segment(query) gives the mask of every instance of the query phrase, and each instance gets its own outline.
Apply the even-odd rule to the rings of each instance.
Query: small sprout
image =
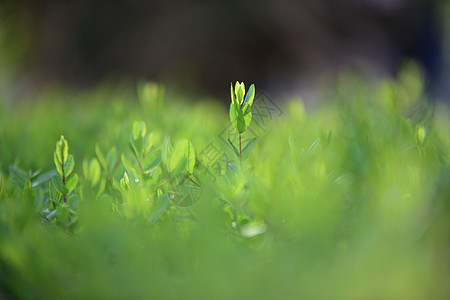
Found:
[[[231,84],[231,94],[232,102],[230,106],[230,118],[233,126],[239,134],[241,134],[246,131],[250,124],[252,119],[252,114],[251,107],[253,103],[255,94],[255,88],[254,84],[251,85],[247,94],[244,99],[245,87],[243,83],[236,82],[235,88],[233,92],[233,87]]]
[[[70,193],[74,190],[78,182],[78,176],[76,173],[72,174],[74,169],[75,162],[73,156],[69,152],[69,148],[67,140],[62,135],[60,139],[56,144],[56,148],[54,154],[54,160],[55,166],[59,175],[53,181],[55,186],[59,192],[63,195],[64,203],[67,203],[67,198]]]
[[[129,179],[127,172],[124,172],[124,176],[123,177],[120,181],[120,185],[123,190],[126,190],[128,188],[130,180]]]
[[[238,155],[239,159],[242,159],[242,147],[241,134],[245,132],[249,126],[251,122],[252,118],[252,114],[251,107],[253,103],[255,94],[255,88],[254,84],[251,85],[246,95],[245,94],[245,86],[243,82],[236,82],[235,86],[233,91],[233,86],[231,83],[231,99],[232,101],[230,107],[230,119],[233,126],[238,133],[239,139],[239,147],[234,146],[229,140],[229,142],[235,151],[236,155]]]

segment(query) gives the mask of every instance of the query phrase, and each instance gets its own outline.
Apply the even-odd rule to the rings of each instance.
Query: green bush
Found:
[[[166,98],[163,86],[151,83],[138,85],[137,101],[132,91],[112,87],[81,94],[50,91],[36,99],[12,105],[4,101],[0,107],[0,296],[8,298],[85,299],[138,298],[228,299],[232,298],[377,299],[446,299],[449,295],[450,196],[449,139],[450,126],[448,107],[427,105],[415,69],[400,73],[398,80],[371,84],[347,76],[329,95],[329,99],[307,113],[300,99],[283,103],[283,116],[267,119],[263,129],[257,121],[258,86],[249,120],[242,114],[242,120],[230,119],[225,108],[210,102],[187,103]],[[230,115],[240,116],[239,100],[233,99]],[[249,147],[234,146],[241,135]],[[213,149],[216,160],[212,162],[208,156]]]

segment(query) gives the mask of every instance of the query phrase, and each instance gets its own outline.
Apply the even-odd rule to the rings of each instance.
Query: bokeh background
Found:
[[[103,82],[133,82],[142,78],[156,80],[167,85],[170,91],[179,90],[189,98],[213,96],[228,103],[228,86],[231,81],[255,82],[256,86],[267,91],[276,98],[296,94],[302,95],[307,100],[314,97],[325,82],[343,71],[352,71],[372,79],[395,75],[405,59],[413,59],[423,67],[426,89],[433,99],[449,101],[450,96],[450,3],[445,0],[286,0],[238,1],[124,0],[109,1],[93,0],[63,1],[56,0],[2,0],[0,4],[0,66],[1,86],[12,98],[57,84],[76,89],[85,89]]]

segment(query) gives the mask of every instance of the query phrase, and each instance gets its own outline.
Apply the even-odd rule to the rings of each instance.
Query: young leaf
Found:
[[[320,142],[320,138],[321,137],[317,138],[309,148],[306,153],[306,155],[309,155],[313,153],[317,148]]]
[[[243,103],[243,108],[245,105],[252,106],[254,100],[255,92],[255,88],[254,84],[252,84],[249,89],[246,95],[245,99]]]
[[[96,197],[99,198],[101,196],[105,189],[106,185],[106,179],[104,178],[102,178],[100,182],[98,191]]]
[[[246,110],[245,111],[237,109],[236,110],[232,104],[230,107],[230,118],[234,128],[235,128],[238,133],[243,133],[247,129],[251,122],[252,117],[252,113],[250,108],[248,105]]]
[[[170,136],[166,136],[164,139],[163,146],[162,154],[161,158],[163,163],[166,165],[168,164],[169,157],[172,151],[172,147],[170,141]]]
[[[67,204],[63,204],[59,206],[58,207],[56,210],[56,217],[58,221],[62,223],[66,223],[68,221],[69,215],[69,209]]]
[[[129,179],[127,172],[124,172],[124,176],[123,177],[120,181],[120,186],[123,190],[127,190],[129,185],[130,180]]]
[[[58,173],[54,171],[50,171],[45,173],[44,173],[40,175],[37,179],[32,182],[32,187],[35,187],[41,185],[41,184],[46,182],[50,180],[51,178],[57,174]]]
[[[67,192],[66,194],[71,192],[76,186],[78,182],[78,176],[75,172],[75,174],[73,174],[69,177],[66,180],[65,186],[67,190]]]
[[[240,158],[240,154],[238,150],[229,138],[227,140],[233,149],[235,154],[236,154],[237,158]]]
[[[108,169],[108,165],[105,158],[103,153],[98,145],[99,144],[96,144],[95,149],[96,154],[99,162],[104,169],[104,170],[109,171]]]
[[[245,91],[245,87],[243,82],[241,83],[240,84],[237,80],[235,87],[236,101],[237,101],[239,105],[241,105],[243,101]]]
[[[65,163],[67,161],[69,154],[69,148],[67,140],[62,136],[61,138],[63,139],[63,162]]]
[[[66,187],[62,182],[62,177],[60,176],[56,176],[52,178],[52,182],[53,186],[60,194],[65,195],[69,192],[68,191]]]
[[[28,181],[28,176],[26,172],[16,167],[12,166],[10,166],[9,168],[10,174],[11,172],[13,182],[21,189],[23,189],[25,185],[26,181]]]
[[[55,164],[57,163],[62,164],[63,162],[63,152],[61,140],[56,142],[55,157]],[[61,137],[62,139],[62,136]]]
[[[101,175],[101,168],[99,162],[94,158],[93,158],[90,163],[89,170],[91,181],[91,185],[94,186],[99,182]]]
[[[55,150],[54,157],[54,163],[57,170],[58,174],[62,176],[63,174],[62,165],[57,156],[57,152]]]
[[[83,174],[86,179],[89,179],[90,177],[89,166],[89,162],[85,159],[84,158],[82,166]]]
[[[68,157],[69,151],[68,143],[67,140],[65,140],[64,136],[61,136],[59,141],[57,141],[56,146],[56,150],[55,150],[57,158],[60,163],[65,163]]]
[[[91,184],[92,187],[96,185],[99,182],[101,174],[101,168],[99,163],[97,159],[93,158],[89,164],[87,160],[83,161],[83,171],[85,178],[89,180]]]
[[[64,164],[64,174],[67,178],[71,174],[74,168],[74,164],[75,166],[73,155],[69,155],[65,163]]]
[[[79,203],[80,197],[77,195],[73,195],[69,197],[67,203],[70,209],[71,210],[75,210],[77,207]]]
[[[235,94],[232,83],[231,84],[231,97],[232,103],[233,105],[236,101]]]
[[[136,178],[138,177],[138,175],[135,169],[130,161],[122,154],[121,157],[122,162],[126,170]],[[128,175],[127,176],[128,178]]]
[[[243,127],[242,120],[239,120],[239,115],[240,111],[239,108],[236,108],[236,105],[231,104],[229,113],[231,122],[236,131],[239,131]]]
[[[157,149],[155,149],[147,155],[143,162],[143,167],[146,172],[149,171],[155,167],[158,166],[161,161],[161,154],[162,154],[161,150]]]
[[[132,127],[133,140],[137,140],[141,137],[142,138],[144,138],[146,134],[146,126],[145,122],[141,121],[134,121]]]

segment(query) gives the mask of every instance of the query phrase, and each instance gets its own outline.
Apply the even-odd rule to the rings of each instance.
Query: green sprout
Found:
[[[236,82],[235,86],[233,91],[233,86],[231,83],[231,98],[232,102],[230,106],[230,118],[231,122],[238,133],[239,141],[239,146],[238,150],[229,138],[228,141],[233,148],[237,156],[242,160],[242,153],[243,151],[241,139],[241,135],[246,131],[250,124],[252,119],[252,114],[251,107],[253,103],[255,94],[255,88],[254,84],[251,85],[244,99],[245,90],[245,86],[243,82]],[[253,138],[244,148],[244,149],[255,142],[257,140]]]
[[[75,173],[72,174],[75,164],[73,156],[69,152],[69,148],[67,140],[62,135],[59,141],[57,141],[55,150],[54,155],[54,161],[56,169],[58,173],[57,177],[54,181],[56,187],[63,197],[64,203],[67,203],[67,198],[69,194],[73,191],[76,186],[78,182],[78,175]]]

